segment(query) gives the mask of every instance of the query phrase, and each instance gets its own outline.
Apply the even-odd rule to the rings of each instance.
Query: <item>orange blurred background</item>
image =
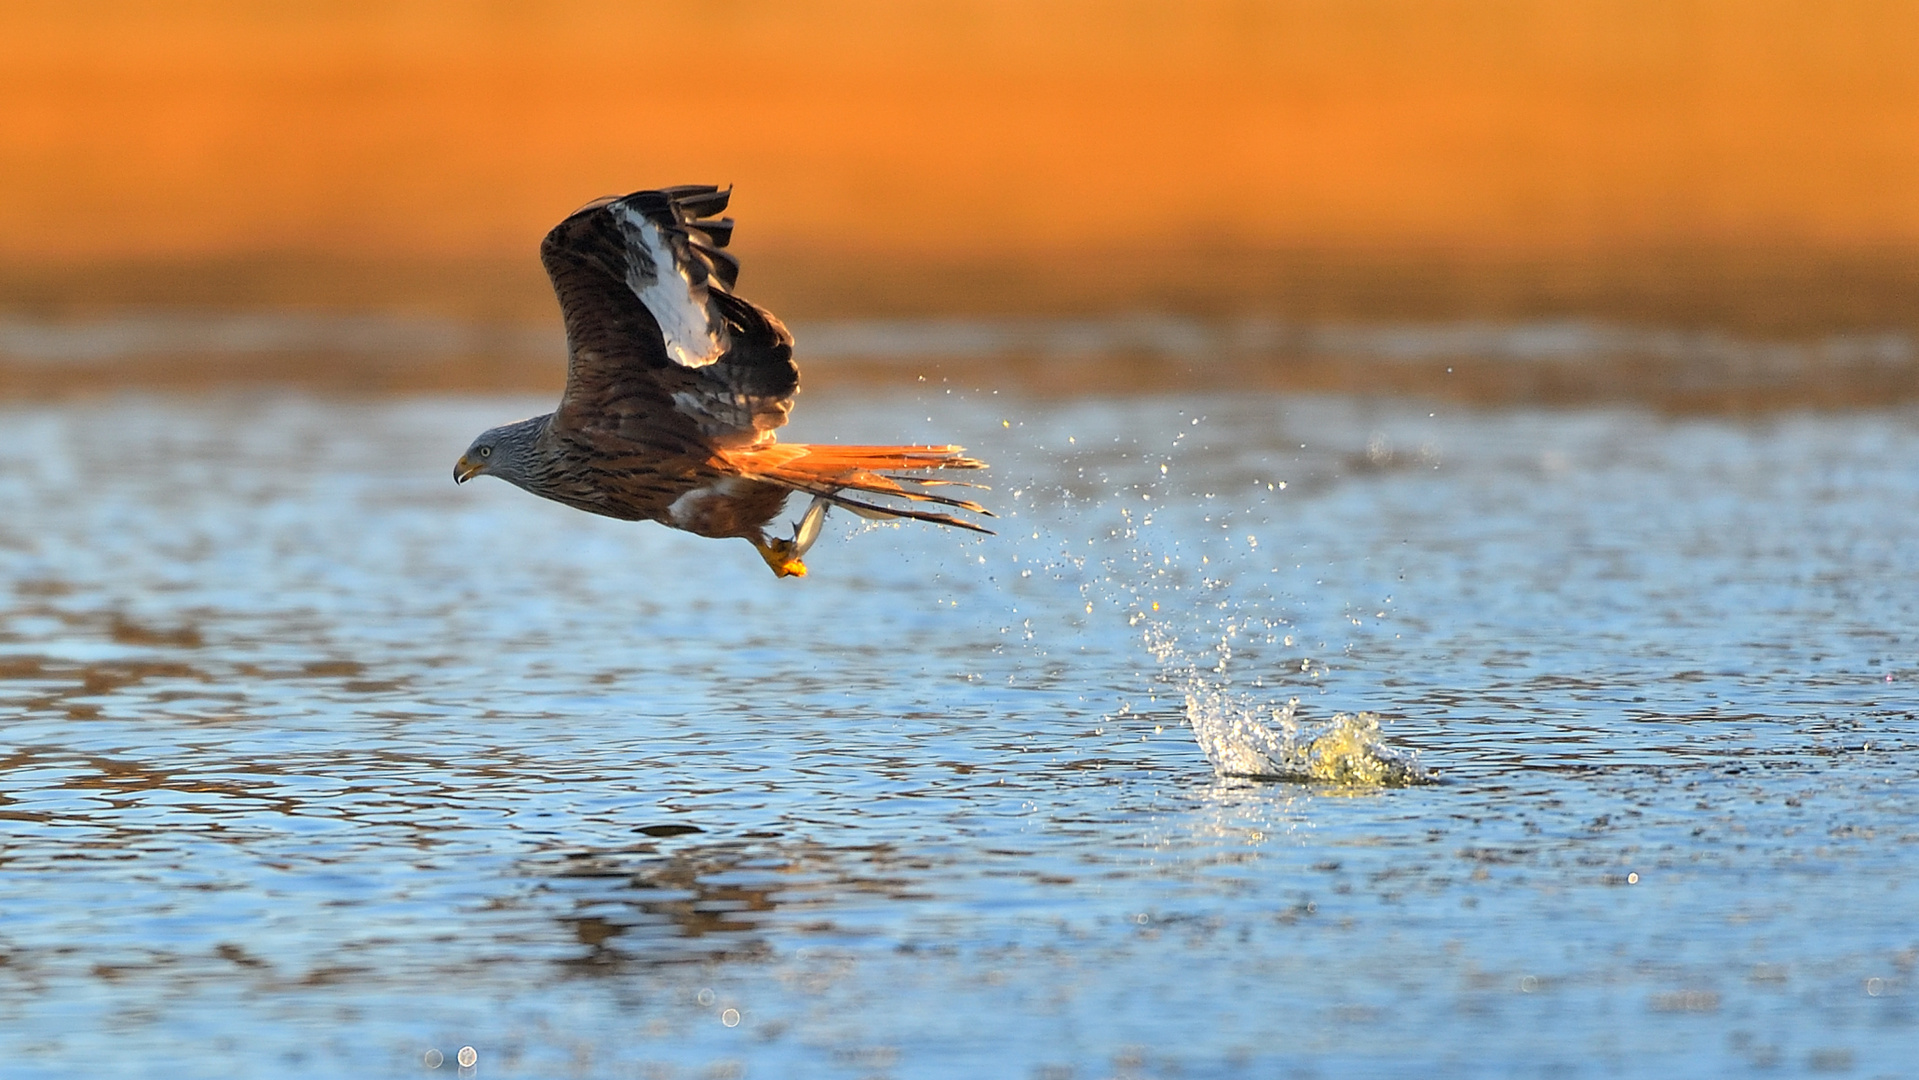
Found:
[[[12,0],[0,9],[0,308],[40,311],[128,303],[413,308],[531,319],[551,312],[533,253],[547,226],[599,194],[687,181],[735,184],[744,293],[791,315],[1147,309],[1409,316],[1582,314],[1782,333],[1913,323],[1919,292],[1919,5],[1906,0],[1089,0],[541,2],[132,2]]]

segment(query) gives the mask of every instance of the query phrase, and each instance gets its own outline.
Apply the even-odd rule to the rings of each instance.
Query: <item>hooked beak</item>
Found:
[[[454,478],[457,484],[461,484],[484,471],[484,464],[473,460],[464,454],[455,465]]]

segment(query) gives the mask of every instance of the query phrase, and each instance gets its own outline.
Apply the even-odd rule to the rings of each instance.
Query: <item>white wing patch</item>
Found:
[[[628,246],[626,283],[658,322],[669,358],[684,367],[697,368],[712,364],[726,351],[726,344],[709,315],[705,300],[706,286],[694,284],[657,226],[642,214],[621,202],[610,205]]]
[[[723,503],[739,497],[752,489],[755,484],[741,477],[725,476],[706,486],[689,491],[678,497],[668,508],[668,517],[674,526],[697,532],[701,521],[716,503]]]

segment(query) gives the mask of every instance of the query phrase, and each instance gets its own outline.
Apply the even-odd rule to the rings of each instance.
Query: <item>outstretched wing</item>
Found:
[[[799,383],[790,335],[776,317],[731,294],[739,263],[723,249],[731,239],[732,219],[714,217],[725,210],[731,191],[709,186],[683,186],[595,200],[554,227],[542,242],[541,257],[562,307],[569,345],[568,383],[554,422],[562,429],[615,436],[698,457],[708,447],[751,445],[785,421]]]

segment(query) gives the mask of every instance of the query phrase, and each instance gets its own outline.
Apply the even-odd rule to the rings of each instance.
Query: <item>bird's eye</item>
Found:
[[[491,451],[491,447],[482,447],[479,451],[479,455],[484,458],[486,457],[490,457]]]

